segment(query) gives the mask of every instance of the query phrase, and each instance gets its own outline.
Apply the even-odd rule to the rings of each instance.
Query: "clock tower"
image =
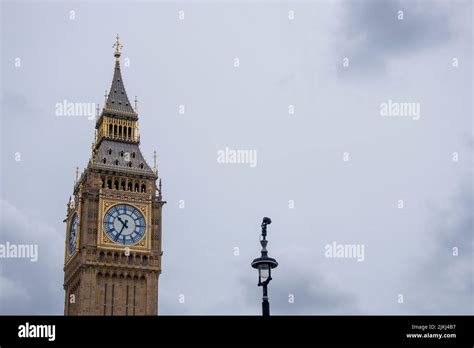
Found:
[[[156,315],[158,308],[158,278],[161,271],[162,242],[161,237],[162,209],[161,180],[156,184],[158,177],[155,153],[153,169],[147,164],[139,148],[140,141],[137,109],[132,107],[126,93],[122,79],[119,59],[122,46],[117,35],[115,46],[115,66],[111,87],[102,110],[96,121],[95,130],[95,138],[89,163],[81,175],[77,174],[72,196],[67,203],[65,256],[64,267],[65,315]]]

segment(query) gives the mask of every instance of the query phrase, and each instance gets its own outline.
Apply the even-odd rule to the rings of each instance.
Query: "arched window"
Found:
[[[102,176],[101,180],[102,184],[102,188],[105,188],[105,180]]]
[[[135,183],[134,190],[135,192],[139,192],[139,184],[137,183]]]
[[[128,127],[128,138],[131,138],[131,127]]]
[[[128,163],[129,168],[130,167],[132,167],[132,163],[130,160]]]
[[[102,161],[105,165],[106,163],[106,158],[104,157]]]
[[[115,165],[119,165],[119,160],[115,160]]]
[[[130,181],[128,184],[128,190],[131,191],[132,191],[133,187],[132,183]]]
[[[122,126],[119,126],[119,137],[123,136],[122,135]]]
[[[123,149],[120,153],[120,156],[123,157],[124,156],[124,152]]]
[[[141,164],[140,162],[140,168],[143,169],[144,167],[143,161]]]
[[[122,181],[121,186],[122,190],[126,191],[124,190],[126,190],[126,186],[125,181]]]
[[[117,125],[114,125],[114,136],[117,136]]]
[[[132,158],[135,158],[136,156],[135,152],[132,152]]]
[[[143,184],[141,186],[141,192],[144,193],[146,192],[146,186],[147,185]]]
[[[112,154],[112,150],[110,147],[107,152],[108,152],[109,156],[110,155]]]
[[[107,135],[112,136],[113,134],[113,125],[111,124],[109,124],[109,129],[108,133],[110,133]]]
[[[117,191],[119,188],[119,183],[116,179],[114,183],[114,187]]]
[[[110,190],[112,187],[112,181],[110,178],[107,182],[107,186]]]

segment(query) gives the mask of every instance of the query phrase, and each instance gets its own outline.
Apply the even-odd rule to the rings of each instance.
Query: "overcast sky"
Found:
[[[159,314],[261,314],[261,288],[257,288],[257,273],[249,264],[260,253],[259,236],[262,216],[270,216],[273,222],[268,229],[270,255],[280,262],[269,288],[272,314],[376,314],[473,313],[473,235],[472,18],[472,1],[363,1],[188,1],[181,2],[81,1],[1,1],[1,133],[0,242],[39,244],[38,262],[21,259],[0,259],[0,314],[63,314],[63,274],[66,203],[72,192],[76,165],[82,170],[89,160],[95,122],[83,116],[57,117],[55,103],[70,102],[103,103],[104,91],[110,87],[114,63],[112,44],[118,31],[123,45],[122,74],[129,99],[138,96],[142,152],[150,165],[156,149],[165,205],[163,211],[163,270],[159,282]],[[364,245],[365,260],[325,258],[325,245],[335,243]],[[218,163],[217,152],[226,148],[257,151],[257,165]],[[417,117],[381,116],[381,103],[397,103],[415,103],[420,107]]]

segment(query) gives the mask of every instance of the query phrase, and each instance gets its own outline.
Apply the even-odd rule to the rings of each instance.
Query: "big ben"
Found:
[[[115,64],[112,83],[104,105],[96,120],[94,141],[92,147],[92,152],[88,165],[77,179],[73,191],[73,195],[67,204],[64,273],[65,305],[64,315],[156,315],[158,311],[158,278],[161,271],[161,235],[162,211],[161,178],[157,186],[158,174],[155,155],[153,169],[148,165],[141,152],[137,110],[130,103],[125,90],[120,67],[121,44],[117,35],[114,54]]]

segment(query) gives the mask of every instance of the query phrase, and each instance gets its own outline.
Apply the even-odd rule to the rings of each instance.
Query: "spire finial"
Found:
[[[76,177],[75,181],[77,184],[79,172],[79,167],[76,167]]]
[[[120,40],[118,32],[116,36],[116,41],[112,47],[115,48],[115,51],[114,56],[116,57],[117,61],[121,54],[121,52],[120,52],[123,47],[124,46],[120,44]]]
[[[153,155],[154,163],[154,168],[153,168],[156,173],[157,167],[156,168],[157,161],[157,157],[156,150],[155,150]]]
[[[138,101],[137,96],[135,96],[134,103],[134,108],[136,113],[138,113]]]

